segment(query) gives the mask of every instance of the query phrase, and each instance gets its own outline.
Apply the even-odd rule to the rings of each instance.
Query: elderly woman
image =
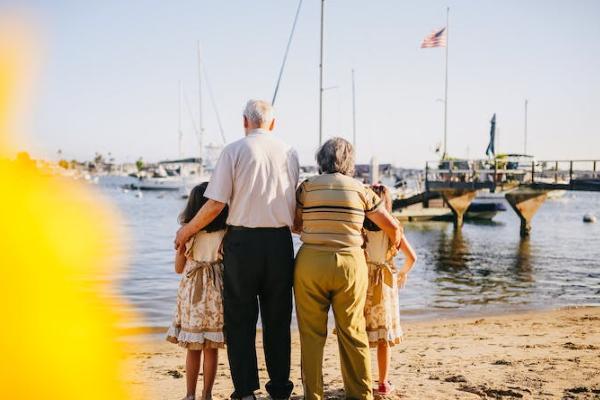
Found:
[[[295,300],[302,350],[302,369],[305,399],[323,399],[322,361],[327,332],[328,311],[332,306],[337,332],[342,373],[346,397],[350,399],[373,399],[372,391],[369,346],[365,323],[364,311],[368,282],[368,269],[362,247],[363,243],[362,228],[365,216],[379,226],[398,248],[403,235],[400,226],[386,210],[381,201],[374,192],[352,177],[354,170],[354,151],[351,144],[342,138],[332,138],[322,145],[316,156],[321,174],[303,182],[297,190],[297,207],[295,227],[301,234],[302,246],[297,254],[294,276]]]

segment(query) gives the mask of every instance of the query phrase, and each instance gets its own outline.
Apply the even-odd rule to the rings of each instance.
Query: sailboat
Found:
[[[155,191],[178,191],[184,193],[189,193],[188,187],[195,185],[201,181],[202,166],[203,162],[201,157],[195,158],[183,158],[182,145],[183,133],[182,126],[181,109],[183,93],[182,85],[180,81],[179,86],[179,101],[178,124],[179,158],[177,159],[160,161],[155,167],[144,170],[130,176],[137,178],[135,182],[127,187],[134,190]]]
[[[178,131],[179,151],[179,159],[160,161],[157,167],[134,175],[138,179],[127,187],[136,190],[179,191],[183,197],[187,197],[192,188],[202,182],[210,180],[210,175],[214,167],[214,163],[223,147],[216,145],[208,145],[206,153],[203,141],[205,132],[203,116],[203,96],[202,89],[203,69],[199,42],[198,44],[198,94],[199,98],[198,119],[198,127],[191,119],[198,140],[199,152],[198,157],[183,157],[182,139],[183,141],[182,113],[184,94],[181,82],[179,84]],[[225,137],[216,105],[209,86],[209,92],[223,141],[225,143]],[[189,103],[185,101],[190,112]]]

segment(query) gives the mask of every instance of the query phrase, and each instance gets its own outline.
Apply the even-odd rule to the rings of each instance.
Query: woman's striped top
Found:
[[[362,229],[365,216],[374,211],[383,203],[372,190],[353,178],[339,173],[314,176],[308,179],[299,186],[296,197],[298,206],[302,211],[302,225],[301,240],[306,245],[338,249],[344,248],[359,247],[363,245]]]

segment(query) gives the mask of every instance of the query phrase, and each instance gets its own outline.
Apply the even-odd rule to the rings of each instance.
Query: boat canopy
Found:
[[[196,158],[193,157],[189,158],[180,159],[172,160],[167,160],[161,161],[157,164],[165,165],[166,164],[175,164],[194,163],[200,163],[202,162],[202,158]]]

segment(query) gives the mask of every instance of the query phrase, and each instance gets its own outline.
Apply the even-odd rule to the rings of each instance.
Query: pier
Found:
[[[426,206],[426,200],[436,194],[441,196],[452,212],[455,229],[460,229],[463,223],[464,214],[479,190],[488,190],[493,193],[504,193],[507,201],[520,218],[520,236],[527,237],[531,230],[531,222],[536,212],[546,199],[548,192],[555,190],[600,192],[600,160],[561,160],[525,162],[508,157],[482,160],[444,160],[425,163],[425,193],[417,195]]]

